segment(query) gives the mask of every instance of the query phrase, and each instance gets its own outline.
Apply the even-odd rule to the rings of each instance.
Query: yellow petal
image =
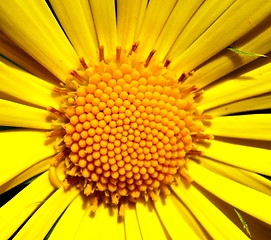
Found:
[[[187,239],[192,239],[194,240],[199,239],[204,240],[202,239],[207,239],[200,227],[201,226],[197,223],[192,215],[180,201],[172,194],[164,199],[159,198],[154,204],[156,210],[167,231],[172,239],[181,239],[184,237]]]
[[[49,238],[49,240],[58,240],[62,239],[69,240],[74,240],[77,232],[82,220],[84,217],[88,212],[84,203],[86,199],[82,199],[82,195],[78,195],[71,203],[61,217],[54,228]],[[91,225],[87,228],[90,229]],[[91,216],[87,216],[85,217],[89,217]]]
[[[244,54],[239,54],[225,49],[206,62],[200,66],[186,82],[196,84],[199,89],[215,81],[221,77],[250,62],[254,61],[257,57]],[[231,47],[249,53],[266,54],[271,51],[271,47],[269,43],[271,40],[271,30],[269,27],[269,19],[260,25],[261,26],[252,31],[240,39],[235,43],[231,44]],[[260,59],[263,64],[269,62],[269,59]],[[250,68],[256,68],[256,62],[255,65],[251,64]]]
[[[50,10],[45,1],[38,0],[24,1],[18,1],[13,0],[9,1],[0,1],[0,14],[1,30],[14,42],[56,76],[63,81],[65,81],[67,73],[78,66],[78,61],[74,50],[64,34]]]
[[[78,54],[79,57],[83,57],[87,64],[94,63],[98,61],[98,47],[96,33],[94,23],[92,17],[91,10],[89,4],[87,0],[70,0],[66,1],[50,0],[50,2],[61,24]]]
[[[0,106],[1,110],[0,121],[0,125],[5,126],[24,127],[29,128],[46,129],[50,129],[52,128],[52,124],[50,120],[47,119],[50,117],[52,121],[51,115],[48,111],[44,110],[38,108],[12,102],[1,99],[0,100]]]
[[[46,199],[54,190],[54,189],[48,180],[48,173],[46,172],[41,175],[5,204],[5,205],[0,208],[0,217],[1,215],[0,228],[1,234],[0,239],[3,240],[9,239],[9,238],[27,219]],[[31,240],[36,239],[35,237]]]
[[[124,240],[125,238],[124,225],[122,221],[118,221],[118,210],[114,207],[108,206],[103,203],[99,205],[95,213],[93,214],[88,213],[84,217],[81,223],[76,236],[74,239],[76,240],[89,239],[111,239]]]
[[[168,52],[172,46],[179,34],[182,36],[182,31],[186,25],[190,20],[195,13],[201,4],[202,4],[203,0],[194,0],[190,1],[177,1],[177,2],[168,19],[160,34],[159,35],[157,40],[153,48],[157,51],[155,56],[160,58],[162,60],[165,58]],[[182,14],[179,13],[182,12]]]
[[[206,169],[201,166],[193,161],[189,161],[187,167],[188,165],[188,174],[192,177],[194,181],[207,190],[219,198],[237,208],[251,215],[268,224],[271,224],[270,214],[271,210],[271,196],[267,195],[263,193],[238,183],[212,172],[212,171]]]
[[[159,36],[159,35],[176,3],[176,0],[170,0],[166,1],[160,0],[156,0],[154,1],[150,1],[147,8],[141,29],[136,37],[136,40],[140,42],[138,49],[143,55],[144,57],[148,57],[149,53],[153,50],[154,45]]]
[[[210,159],[205,157],[197,157],[197,161],[198,159],[200,161],[200,165],[205,167],[212,171],[232,180],[233,180],[247,186],[262,192],[266,194],[271,195],[271,181],[270,181],[258,174],[253,172],[249,172],[249,171],[226,164],[216,161]]]
[[[29,104],[34,105],[45,108],[49,106],[56,107],[54,108],[59,108],[59,100],[56,96],[52,96],[52,90],[55,86],[51,84],[30,74],[21,70],[11,67],[0,62],[0,79],[1,91],[23,101]]]
[[[50,158],[48,158],[43,160],[42,160],[32,165],[28,168],[22,172],[17,175],[13,178],[7,182],[0,186],[0,194],[9,190],[14,187],[15,187],[29,179],[41,173],[47,171],[50,165]]]
[[[79,193],[76,188],[72,188],[67,191],[65,191],[62,187],[55,192],[47,199],[45,201],[42,205],[31,217],[15,236],[13,239],[16,240],[43,240],[46,235],[50,229],[57,220],[60,215],[64,212],[67,207]]]
[[[41,65],[38,62],[25,52],[12,41],[4,34],[0,30],[0,50],[1,54],[12,61],[33,74],[38,77],[44,79],[48,81],[57,81],[57,78],[53,75],[45,68]]]
[[[249,239],[239,228],[235,226],[233,222],[225,216],[223,212],[222,212],[200,191],[193,185],[188,186],[184,184],[181,179],[181,181],[179,181],[177,186],[173,185],[172,188],[179,198],[181,199],[194,215],[200,223],[213,239],[229,240],[234,239],[242,239],[247,240]]]
[[[160,221],[155,211],[150,202],[149,200],[149,202],[144,204],[145,203],[137,202],[136,205],[136,209],[138,221],[143,240],[144,239],[148,239],[165,240],[167,239],[167,234],[164,229],[164,227]]]
[[[124,1],[122,0],[118,0],[117,3],[117,25],[118,41],[119,45],[124,47],[126,49],[130,49],[134,42],[135,35],[136,33],[136,29],[139,19],[141,11],[141,6],[143,1],[139,0],[136,1],[132,0],[128,0]]]
[[[247,72],[232,76],[228,77],[206,89],[200,103],[199,109],[203,111],[212,108],[229,103],[240,100],[266,93],[270,93],[271,89],[269,80],[271,76],[271,72],[270,71],[271,67],[271,63],[266,63],[266,59],[265,61],[261,61],[261,66],[252,64],[253,65],[248,66]]]
[[[8,130],[4,131],[0,131],[0,143],[1,147],[0,156],[2,163],[0,170],[0,177],[1,175],[0,185],[4,184],[13,178],[17,175],[44,159],[49,157],[55,154],[54,143],[53,141],[47,141],[45,132],[41,131],[27,130]]]
[[[269,94],[264,94],[266,95],[261,95],[256,97],[250,98],[235,102],[231,103],[218,107],[205,111],[204,114],[215,116],[228,115],[234,113],[250,111],[259,110],[271,109],[271,95]]]
[[[142,239],[138,221],[137,218],[135,206],[134,204],[127,204],[125,210],[124,222],[125,230],[125,239],[130,240],[138,240]]]
[[[234,42],[239,39],[260,23],[267,17],[269,16],[271,9],[271,2],[263,0],[255,2],[254,0],[238,0],[231,5],[198,39],[177,58],[172,63],[172,68],[176,70],[178,73],[189,72]]]
[[[206,156],[231,165],[245,169],[249,171],[263,174],[267,175],[271,175],[271,164],[270,166],[271,151],[266,149],[249,146],[246,146],[222,141],[212,140],[210,146],[203,149],[204,155]],[[223,154],[220,153],[223,152]]]
[[[235,138],[241,138],[259,140],[264,140],[271,141],[271,114],[251,114],[249,115],[227,116],[216,117],[209,123],[211,123],[206,132],[215,136],[221,136]]]
[[[111,0],[98,1],[94,0],[89,0],[90,3],[94,21],[96,29],[98,40],[99,47],[100,46],[104,46],[104,50],[105,58],[110,58],[116,53],[117,39],[116,21],[115,8],[115,1]]]

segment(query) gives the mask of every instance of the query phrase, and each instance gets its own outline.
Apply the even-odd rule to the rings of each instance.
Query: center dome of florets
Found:
[[[106,63],[103,61],[92,67],[88,67],[81,71],[73,72],[74,79],[70,79],[70,84],[74,84],[76,88],[66,101],[67,106],[65,114],[69,121],[64,128],[66,132],[64,139],[66,150],[68,149],[68,155],[65,162],[66,166],[66,181],[76,181],[83,193],[88,196],[103,197],[108,197],[112,203],[117,204],[120,198],[138,199],[147,195],[153,198],[169,185],[182,170],[186,162],[186,157],[193,148],[193,137],[203,130],[201,125],[194,120],[195,107],[194,94],[190,94],[190,91],[180,91],[178,79],[173,77],[163,64],[153,60],[147,63],[138,60],[134,57],[130,57],[127,61]]]

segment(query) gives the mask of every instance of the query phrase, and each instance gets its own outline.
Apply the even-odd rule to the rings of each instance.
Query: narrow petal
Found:
[[[49,240],[58,240],[62,239],[69,240],[74,240],[79,227],[84,217],[88,212],[85,206],[84,205],[84,200],[81,195],[78,195],[71,203],[58,221],[51,234],[49,238]]]
[[[69,38],[75,49],[79,57],[83,57],[87,64],[94,63],[98,61],[98,47],[96,33],[91,11],[88,0],[81,1],[81,0],[58,1],[56,0],[49,0],[61,24]]]
[[[52,106],[59,109],[59,99],[55,96],[52,95],[52,90],[55,86],[30,74],[21,70],[11,67],[5,64],[0,62],[0,76],[1,92],[3,92],[21,100],[31,105],[35,105],[39,107],[45,108],[49,106]]]
[[[203,64],[197,68],[195,70],[193,74],[186,82],[196,84],[199,89],[215,81],[221,77],[253,61],[259,57],[255,56],[252,56],[248,54],[240,54],[233,52],[228,49],[225,49]],[[240,39],[235,43],[230,46],[241,51],[249,53],[264,54],[268,55],[271,50],[271,46],[268,44],[271,40],[271,30],[269,27],[270,18],[269,18],[259,26]],[[262,62],[270,62],[270,59],[262,59]],[[251,68],[256,69],[256,65],[252,65]]]
[[[142,239],[139,225],[136,213],[136,209],[134,204],[127,204],[126,208],[125,209],[124,223],[125,229],[125,238],[128,240],[138,240]]]
[[[57,82],[59,80],[53,75],[33,58],[25,52],[19,47],[10,39],[2,32],[0,30],[0,50],[1,54],[26,70],[38,77],[48,81],[53,81]]]
[[[271,109],[271,95],[269,94],[264,94],[266,95],[261,95],[256,97],[250,98],[235,102],[231,103],[218,107],[205,111],[204,114],[215,116],[227,115],[235,113],[251,111],[260,110]]]
[[[170,0],[166,1],[160,0],[153,0],[149,2],[147,9],[142,26],[142,27],[136,39],[138,41],[142,44],[139,45],[138,51],[141,51],[144,57],[147,57],[149,54],[153,49],[155,43],[158,38],[160,33],[166,22],[172,10],[176,3],[176,0]]]
[[[50,10],[45,1],[38,0],[22,1],[11,0],[6,2],[1,1],[0,6],[0,21],[1,23],[0,28],[9,38],[56,76],[63,81],[65,81],[67,73],[78,66],[78,61],[74,50],[64,34]]]
[[[42,160],[32,165],[28,168],[17,175],[7,182],[0,186],[0,194],[1,194],[15,187],[33,177],[44,172],[49,169],[50,163],[50,159],[52,158],[49,158]]]
[[[186,205],[191,211],[204,228],[210,235],[214,239],[229,239],[227,240],[236,239],[240,239],[248,240],[249,238],[229,219],[207,198],[193,185],[187,186],[181,181],[180,181],[177,186],[173,185],[172,188],[177,195]]]
[[[271,141],[271,124],[270,126],[271,119],[271,114],[251,114],[249,115],[227,116],[216,117],[210,122],[210,126],[206,132],[215,136],[219,136],[241,138],[258,140],[262,140]]]
[[[0,226],[1,235],[0,239],[8,239],[28,218],[46,199],[54,190],[54,189],[48,180],[48,172],[41,175],[5,204],[5,205],[0,208],[0,215],[5,217],[1,217]],[[35,237],[31,240],[36,239]]]
[[[271,7],[271,3],[264,0],[256,2],[253,0],[236,0],[224,13],[185,51],[173,62],[172,68],[177,70],[180,73],[185,72],[189,72],[234,42],[243,36],[260,23],[270,14]]]
[[[117,25],[118,41],[119,45],[124,47],[126,49],[132,48],[131,47],[134,42],[136,31],[136,29],[140,15],[141,6],[143,1],[139,0],[136,1],[132,0],[125,0],[127,1],[118,0],[117,3]]]
[[[55,154],[54,143],[53,141],[49,141],[46,138],[46,133],[42,131],[20,130],[7,130],[5,131],[0,131],[0,144],[1,146],[0,157],[3,161],[0,171],[0,175],[1,177],[0,181],[0,185],[4,184],[19,174],[42,160],[47,158]]]
[[[164,227],[159,220],[158,216],[149,202],[145,204],[138,202],[137,202],[136,206],[136,210],[142,236],[143,239],[155,239],[160,240],[167,239],[167,236]]]
[[[188,21],[183,30],[176,40],[172,46],[168,55],[169,57],[176,58],[181,54],[194,42],[222,15],[236,0],[227,0],[219,3],[218,5],[216,1],[205,1],[201,4],[199,8],[194,8],[195,12],[193,16],[187,16],[186,22]],[[195,5],[196,1],[193,1],[192,5],[190,0],[189,2],[181,2],[181,4],[185,10],[183,14],[185,15],[189,7]],[[177,19],[178,22],[174,25],[179,24],[180,19]],[[183,18],[180,15],[179,18]]]
[[[199,109],[203,111],[212,108],[229,103],[240,100],[245,99],[262,94],[270,93],[271,89],[269,80],[271,76],[271,64],[269,59],[264,61],[261,61],[261,65],[251,65],[244,69],[246,72],[228,77],[210,87],[205,90],[205,93],[201,100],[201,103]]]
[[[158,56],[161,60],[165,58],[168,52],[172,46],[179,34],[182,36],[182,31],[186,25],[190,20],[195,13],[201,4],[202,4],[203,0],[194,0],[190,1],[177,1],[177,2],[164,27],[159,35],[154,47],[155,50],[157,50],[156,55],[157,58]],[[219,6],[217,7],[220,7],[220,3]],[[179,13],[182,12],[182,14]],[[199,25],[202,26],[202,24]]]
[[[99,46],[103,46],[104,50],[105,58],[110,58],[114,55],[116,51],[117,41],[116,18],[115,11],[115,1],[111,0],[98,1],[94,0],[90,0],[89,2],[90,2],[92,12],[95,25],[97,34]]]
[[[249,171],[226,164],[204,157],[197,157],[197,161],[198,159],[200,161],[200,165],[205,167],[212,171],[232,180],[233,180],[247,186],[262,192],[266,194],[271,195],[271,181],[270,181],[258,174],[253,172],[249,172]]]
[[[22,239],[27,240],[43,240],[44,238],[58,218],[78,194],[78,190],[75,188],[69,189],[69,191],[66,191],[62,188],[60,188],[49,197],[42,205],[31,217],[13,239],[16,240]]]
[[[224,201],[230,204],[236,208],[241,210],[251,215],[268,224],[271,224],[270,214],[271,210],[271,196],[267,195],[263,193],[238,183],[212,172],[212,171],[206,169],[193,161],[188,161],[188,173],[193,179],[196,182],[204,188],[218,197]]]
[[[0,125],[5,126],[24,127],[29,128],[46,129],[50,129],[52,128],[52,124],[50,120],[47,119],[51,117],[51,115],[48,111],[44,110],[38,108],[12,102],[1,99],[0,100],[0,107],[2,112],[0,116]]]
[[[173,239],[181,239],[185,236],[186,239],[192,239],[194,240],[199,239],[204,240],[202,239],[207,239],[203,232],[200,228],[200,226],[195,220],[192,215],[178,199],[173,195],[168,196],[164,199],[159,198],[154,204],[156,210],[161,220],[165,226],[172,240]]]
[[[118,221],[118,211],[115,207],[111,207],[104,204],[100,204],[94,214],[89,213],[85,215],[81,223],[76,236],[74,239],[76,240],[87,239],[113,239],[124,240],[125,238],[124,225],[122,221]],[[100,227],[104,226],[105,228]]]
[[[266,149],[249,146],[239,145],[239,144],[220,141],[216,140],[212,140],[210,146],[203,149],[204,155],[206,156],[222,162],[228,164],[245,169],[252,172],[260,173],[266,175],[271,175],[271,166],[270,162],[271,156],[271,151]],[[220,153],[223,152],[223,154]]]

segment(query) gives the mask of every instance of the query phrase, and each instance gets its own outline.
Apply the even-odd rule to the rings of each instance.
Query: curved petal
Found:
[[[258,140],[262,140],[271,141],[271,114],[251,114],[250,115],[246,115],[226,116],[216,117],[210,121],[210,125],[206,131],[206,133],[216,136],[219,136],[235,138],[241,138]]]
[[[186,73],[191,71],[198,66],[243,36],[260,23],[267,17],[270,15],[271,3],[264,0],[255,2],[254,0],[237,0],[205,31],[196,41],[179,56],[172,63],[171,67],[179,73]]]
[[[13,239],[16,240],[22,239],[27,240],[43,240],[46,235],[50,229],[57,220],[60,215],[64,212],[67,207],[79,193],[76,188],[72,188],[66,191],[62,188],[60,188],[50,196],[23,226]]]
[[[251,215],[268,224],[271,224],[270,214],[271,210],[271,196],[265,194],[256,190],[233,181],[229,179],[219,175],[211,171],[206,169],[193,161],[189,161],[187,165],[188,169],[188,173],[194,181],[207,190],[212,193],[219,198],[237,208]]]
[[[1,87],[0,94],[3,92],[30,104],[36,106],[44,108],[51,106],[55,108],[59,108],[60,103],[58,98],[55,95],[54,97],[52,91],[55,86],[51,84],[28,73],[18,69],[12,67],[0,62],[0,83]]]
[[[8,130],[4,131],[0,131],[0,144],[1,146],[0,157],[3,161],[0,171],[1,180],[0,178],[0,185],[4,184],[16,176],[30,167],[36,164],[42,160],[51,156],[55,153],[54,145],[54,141],[49,141],[46,137],[46,133],[42,131],[26,130]]]
[[[25,51],[61,80],[65,81],[67,74],[78,66],[78,61],[74,50],[67,39],[50,10],[45,1],[39,0],[24,1],[12,0],[10,1],[0,2],[0,29],[12,40]]]
[[[0,208],[0,215],[5,217],[1,217],[0,226],[1,235],[1,239],[8,239],[28,218],[46,199],[54,190],[53,186],[52,186],[48,180],[48,172],[45,172],[26,187],[8,202]]]
[[[48,129],[52,129],[52,114],[45,110],[44,110],[37,108],[4,100],[0,98],[0,106],[2,113],[1,111],[0,120],[0,125],[5,126],[23,127],[27,128]]]
[[[98,47],[96,33],[94,23],[92,17],[91,11],[88,0],[71,0],[67,1],[49,0],[61,24],[78,54],[79,57],[83,57],[87,64],[95,63],[99,60],[98,57]]]

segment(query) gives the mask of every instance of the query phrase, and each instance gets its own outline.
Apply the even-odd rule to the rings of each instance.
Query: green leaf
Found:
[[[266,55],[254,53],[251,53],[239,50],[234,48],[230,46],[228,47],[227,48],[227,49],[233,52],[240,54],[249,55],[247,56],[262,57],[269,57]]]

